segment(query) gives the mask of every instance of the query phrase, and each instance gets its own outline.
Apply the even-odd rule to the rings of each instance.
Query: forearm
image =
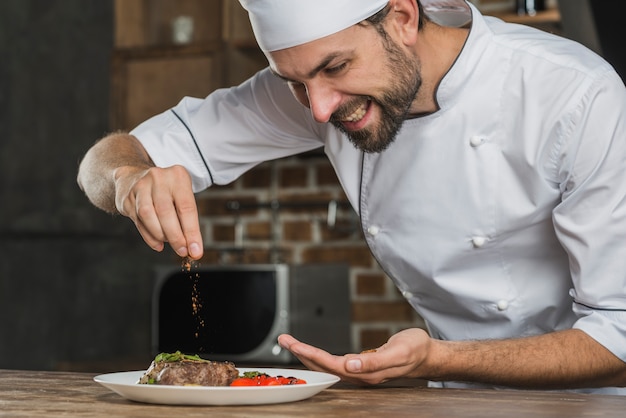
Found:
[[[567,330],[534,337],[506,340],[456,342],[434,341],[422,371],[426,371],[427,376],[420,376],[435,381],[467,381],[522,388],[547,389],[560,389],[617,386],[626,386],[626,364],[582,331],[578,330]]]
[[[77,180],[80,187],[95,206],[110,213],[118,213],[115,202],[116,190],[116,181],[118,170],[144,170],[154,165],[142,146],[134,136],[123,133],[114,133],[98,141],[86,154],[80,164]]]

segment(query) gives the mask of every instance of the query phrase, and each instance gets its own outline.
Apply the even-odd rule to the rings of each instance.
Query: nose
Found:
[[[314,81],[307,83],[306,88],[309,106],[314,119],[320,123],[326,123],[330,120],[331,116],[337,109],[341,102],[341,94],[330,86],[317,82]]]

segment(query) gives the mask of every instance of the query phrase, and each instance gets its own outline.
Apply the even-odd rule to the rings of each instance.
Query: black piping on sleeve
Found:
[[[191,130],[190,129],[180,116],[172,109],[172,112],[179,120],[187,130],[190,136],[191,137],[200,157],[209,175],[212,186],[214,182],[213,176],[205,159],[195,138]]]
[[[600,311],[613,312],[626,312],[626,310],[620,309],[604,308],[594,307],[574,300],[574,304],[575,302],[576,304],[592,310]]]

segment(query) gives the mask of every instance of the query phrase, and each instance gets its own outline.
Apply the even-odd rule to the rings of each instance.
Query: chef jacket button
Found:
[[[486,238],[482,236],[477,236],[472,238],[472,243],[475,248],[480,248],[485,245],[486,241],[487,243],[487,238]]]
[[[508,301],[504,300],[499,300],[501,301],[498,301],[496,306],[499,311],[504,311],[508,308],[509,304]]]
[[[412,293],[408,291],[402,291],[402,296],[408,299],[413,297],[414,296],[413,293]]]
[[[380,228],[378,226],[372,225],[373,226],[369,226],[367,230],[368,234],[372,235],[370,236],[375,236],[380,232]]]
[[[485,138],[481,136],[472,136],[470,139],[470,145],[473,147],[477,147],[485,143]]]

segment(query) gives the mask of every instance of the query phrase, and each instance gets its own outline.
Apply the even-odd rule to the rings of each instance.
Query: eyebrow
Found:
[[[315,68],[308,72],[306,76],[308,79],[313,78],[321,71],[325,68],[335,59],[341,55],[339,52],[338,52],[327,55]],[[278,73],[270,67],[270,71],[276,76],[285,81],[290,82],[298,82],[298,81],[290,79]]]

